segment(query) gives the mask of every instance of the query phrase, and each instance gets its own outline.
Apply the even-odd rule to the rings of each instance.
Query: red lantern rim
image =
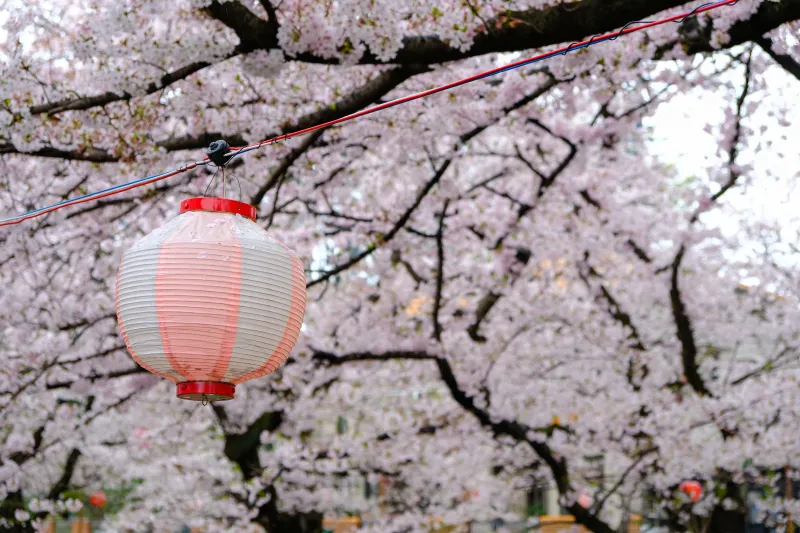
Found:
[[[224,198],[200,197],[183,200],[180,207],[180,214],[189,211],[203,211],[222,212],[241,215],[255,221],[256,219],[256,208],[249,204]]]
[[[198,381],[193,381],[189,382],[182,382],[177,384],[177,397],[182,399],[196,401],[209,401],[209,402],[230,400],[234,398],[235,386],[231,384],[222,382]]]

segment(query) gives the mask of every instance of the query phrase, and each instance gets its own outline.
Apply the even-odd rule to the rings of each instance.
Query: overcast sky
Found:
[[[762,94],[754,95],[757,100],[765,99],[765,103],[746,124],[756,132],[754,137],[764,144],[771,140],[772,146],[754,155],[752,141],[746,138],[742,148],[741,163],[754,163],[753,172],[747,175],[752,178],[752,184],[729,191],[724,198],[726,203],[738,209],[747,210],[759,218],[778,223],[794,234],[796,226],[800,225],[800,191],[796,186],[800,173],[800,82],[777,66],[765,72],[769,88],[766,97]],[[710,134],[705,131],[706,124],[718,125],[724,121],[724,106],[734,105],[735,101],[714,100],[708,91],[702,89],[682,94],[659,108],[655,115],[646,119],[645,125],[652,127],[653,139],[649,144],[650,150],[664,162],[674,165],[682,179],[694,176],[705,179],[709,165],[720,165],[721,159],[717,153],[718,145],[716,131]],[[736,231],[736,226],[715,212],[713,217],[707,215],[704,220],[717,222],[726,234]],[[768,114],[783,108],[788,109],[789,126],[778,126],[778,116]],[[729,77],[736,86],[737,93],[741,90],[742,72],[731,72]],[[768,127],[763,134],[759,132],[762,125]],[[784,238],[791,238],[784,232]]]

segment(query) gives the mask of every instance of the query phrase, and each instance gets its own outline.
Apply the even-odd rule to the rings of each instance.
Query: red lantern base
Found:
[[[209,402],[230,400],[234,398],[235,386],[230,383],[202,381],[196,381],[194,382],[181,382],[177,384],[177,397],[185,400],[202,401],[209,401]]]

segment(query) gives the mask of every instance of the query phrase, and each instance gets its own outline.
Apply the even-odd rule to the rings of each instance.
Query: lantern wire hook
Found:
[[[208,405],[209,402],[208,399],[207,395],[203,395],[202,404],[204,406]]]
[[[211,186],[216,178],[220,171],[219,167],[216,172],[213,175],[211,179],[207,185],[203,193],[203,196],[208,196],[208,191]]]
[[[238,197],[238,201],[241,202],[242,200],[242,192],[241,183],[239,177],[231,167],[228,172],[232,179],[235,179],[238,187],[239,196]]]

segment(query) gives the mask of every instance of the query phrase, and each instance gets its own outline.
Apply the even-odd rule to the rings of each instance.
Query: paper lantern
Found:
[[[679,485],[679,489],[688,495],[693,503],[695,503],[699,500],[702,495],[702,487],[700,483],[696,481],[684,481]]]
[[[583,493],[578,499],[577,501],[578,505],[579,505],[584,508],[587,509],[592,505],[593,501],[592,497],[585,493]]]
[[[92,506],[97,508],[105,506],[107,500],[106,496],[103,491],[99,491],[92,494],[89,498],[89,502]]]
[[[122,336],[133,359],[145,369],[177,384],[177,396],[184,399],[210,401],[228,400],[234,397],[235,385],[273,372],[286,361],[299,336],[305,310],[306,292],[303,264],[287,247],[270,237],[255,221],[255,208],[247,204],[220,198],[193,198],[182,202],[179,216],[140,240],[124,254],[117,280],[116,303],[118,321]]]

